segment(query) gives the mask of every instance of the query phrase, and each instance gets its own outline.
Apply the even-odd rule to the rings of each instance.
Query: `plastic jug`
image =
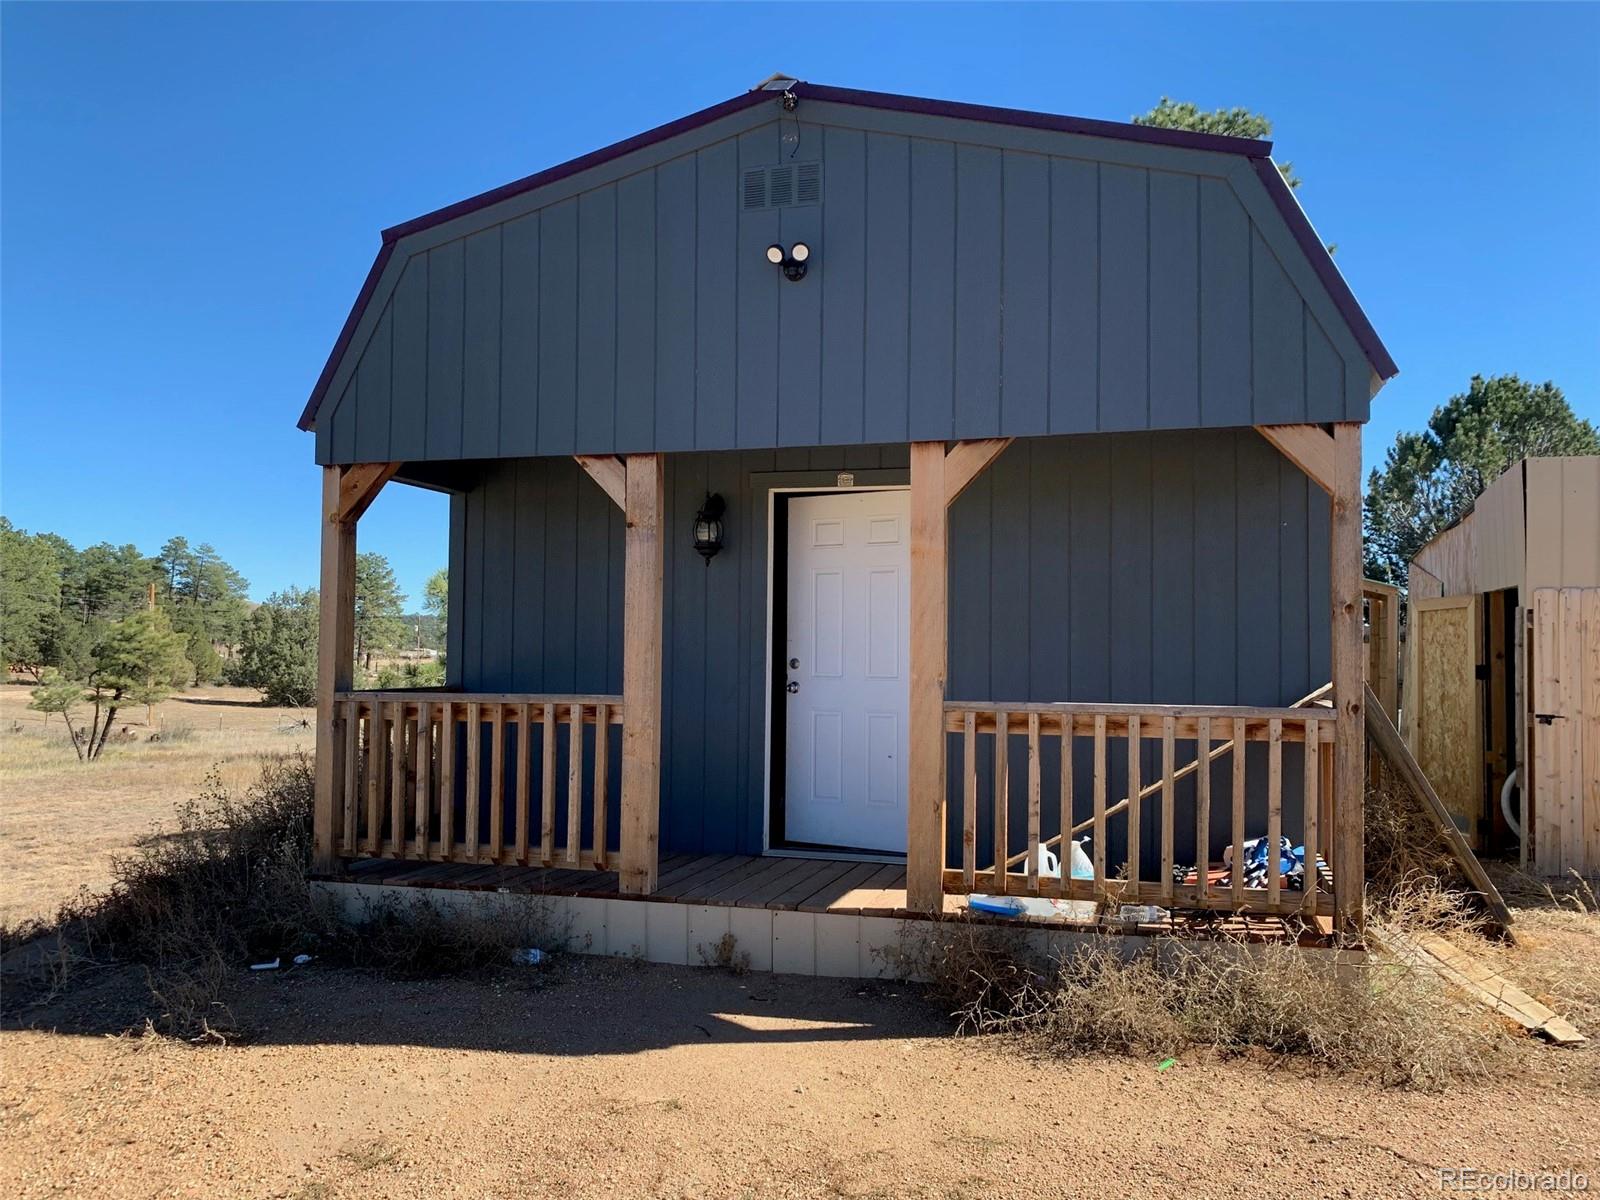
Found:
[[[1094,876],[1092,863],[1084,851],[1080,840],[1071,842],[1071,878],[1092,880]]]

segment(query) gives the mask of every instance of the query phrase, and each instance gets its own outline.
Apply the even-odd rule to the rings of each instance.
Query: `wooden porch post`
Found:
[[[352,687],[354,623],[353,600],[356,548],[356,522],[341,520],[341,467],[323,467],[316,744],[313,828],[314,841],[313,868],[321,873],[333,870],[336,864],[335,841],[335,783],[339,768],[334,723],[334,693]]]
[[[946,799],[944,706],[947,665],[947,551],[946,454],[944,442],[914,442],[910,447],[910,570],[908,827],[907,848],[907,909],[936,913],[942,910]]]
[[[947,453],[944,442],[910,443],[911,524],[910,537],[910,647],[907,878],[907,908],[935,914],[943,909],[946,832],[946,770],[944,712],[948,626],[948,507],[1012,443],[1010,437],[959,441]],[[1005,846],[997,847],[997,863],[1005,860]]]
[[[1324,801],[1332,790],[1331,865],[1333,869],[1336,930],[1342,938],[1355,939],[1361,935],[1364,917],[1364,761],[1365,757],[1364,684],[1365,651],[1362,640],[1363,549],[1362,545],[1361,424],[1334,422],[1331,435],[1315,424],[1256,426],[1257,430],[1330,496],[1330,564],[1331,664],[1335,734],[1334,753],[1324,760]]]
[[[354,595],[357,522],[401,464],[393,461],[324,467],[322,504],[317,703],[313,829],[313,869],[319,871],[332,871],[337,861],[335,838],[336,789],[340,779],[342,746],[335,729],[334,694],[352,687],[354,650]]]
[[[1357,423],[1338,423],[1333,426],[1330,501],[1331,654],[1335,731],[1333,779],[1334,787],[1334,863],[1336,930],[1343,938],[1359,938],[1364,922],[1364,772],[1365,740],[1362,625],[1361,426]]]
[[[623,651],[623,717],[619,889],[624,894],[649,894],[656,888],[659,853],[660,717],[662,682],[662,664],[664,551],[661,532],[664,463],[660,454],[639,454],[626,457],[624,646]]]

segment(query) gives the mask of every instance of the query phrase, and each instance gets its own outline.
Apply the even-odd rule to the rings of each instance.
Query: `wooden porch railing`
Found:
[[[439,691],[375,692],[347,691],[334,694],[334,802],[338,852],[346,857],[377,856],[433,861],[607,869],[615,865],[608,850],[608,801],[614,777],[610,727],[624,724],[621,696],[471,694]]]
[[[1272,913],[1333,914],[1333,899],[1318,877],[1319,848],[1331,844],[1333,812],[1322,763],[1331,756],[1335,720],[1328,709],[946,702],[945,733],[960,735],[962,866],[944,870],[944,890],[951,895],[979,892],[1099,901],[1153,903],[1168,907]],[[1306,846],[1302,890],[1293,889],[1280,875],[1279,855],[1268,852],[1266,887],[1245,888],[1242,869],[1245,841],[1264,834],[1272,847],[1286,831]],[[1302,816],[1298,829],[1285,831],[1283,744],[1300,744]],[[1239,749],[1253,742],[1266,744],[1265,780],[1255,788],[1266,802],[1263,828],[1246,830],[1251,764]],[[1020,739],[1026,744],[1026,830],[1020,839],[1010,831],[1012,752]],[[1073,836],[1091,832],[1093,879],[1071,879],[1070,847],[1061,854],[1063,834],[1043,835],[1047,825]],[[1233,864],[1225,884],[1212,880],[1213,815],[1220,816]],[[1159,874],[1153,878],[1143,871],[1146,805],[1157,812]],[[980,803],[990,806],[994,854],[986,865],[977,860]],[[1087,819],[1074,819],[1076,766],[1085,762],[1091,783]],[[1221,812],[1214,814],[1213,764],[1227,757],[1231,763]],[[1177,812],[1186,803],[1194,814],[1194,844],[1181,848],[1176,842]],[[1042,749],[1052,739],[1059,750],[1057,777],[1046,786]],[[1061,878],[1040,875],[1040,847],[1058,850]],[[1125,836],[1126,853],[1121,863],[1107,863],[1108,840],[1115,827]],[[1159,744],[1158,769],[1147,781],[1144,770],[1147,743]],[[988,751],[989,796],[979,798],[979,762]],[[1126,786],[1112,793],[1114,763],[1125,763]],[[1174,865],[1194,862],[1193,880],[1177,881]]]

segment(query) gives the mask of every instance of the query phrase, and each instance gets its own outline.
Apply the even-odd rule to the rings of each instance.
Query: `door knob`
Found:
[[[786,693],[792,694],[797,693],[799,689],[799,684],[795,681],[791,681],[786,684]]]

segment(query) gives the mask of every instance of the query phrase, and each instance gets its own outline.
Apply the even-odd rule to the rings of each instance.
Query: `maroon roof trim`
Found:
[[[799,83],[793,90],[802,98],[887,110],[1030,128],[1143,143],[1250,156],[1271,155],[1271,141],[1209,134],[961,102],[947,101],[805,83]]]
[[[1275,163],[1265,158],[1252,158],[1252,165],[1305,256],[1327,290],[1375,372],[1385,381],[1398,374],[1398,368],[1343,276],[1335,264]]]
[[[841,104],[1239,155],[1249,157],[1314,268],[1348,322],[1375,370],[1386,380],[1398,370],[1270,159],[1271,142],[989,106],[803,83],[796,83],[791,90],[805,98]],[[764,102],[776,101],[778,93],[756,89],[579,157],[383,230],[380,249],[299,419],[299,429],[310,430],[332,378],[399,239],[550,184]]]
[[[751,91],[576,158],[389,228],[383,231],[384,241],[392,241],[560,180],[754,106],[764,101],[775,102],[778,96],[772,92]]]
[[[395,242],[384,240],[313,388],[307,403],[297,424],[301,430],[310,430],[334,373],[375,290],[378,282],[395,248]]]

